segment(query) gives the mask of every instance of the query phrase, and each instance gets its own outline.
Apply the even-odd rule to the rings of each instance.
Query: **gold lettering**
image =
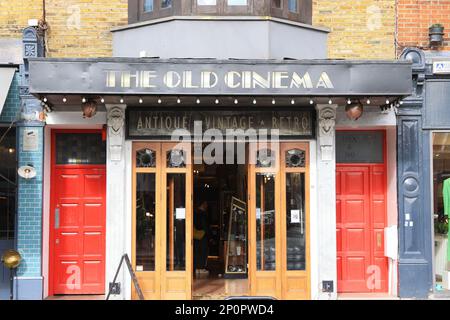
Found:
[[[241,84],[239,81],[234,78],[241,78],[241,76],[238,72],[234,71],[229,71],[225,76],[225,82],[228,87],[233,89],[238,88]]]
[[[174,71],[170,71],[166,73],[163,80],[165,85],[169,88],[175,88],[179,86],[181,82],[181,75]]]
[[[267,89],[270,88],[270,82],[271,77],[270,76],[270,72],[267,73],[267,78],[264,78],[259,74],[255,72],[253,72],[253,88],[256,88],[258,85],[258,87]]]
[[[317,84],[317,88],[324,87],[322,88],[333,89],[334,87],[334,86],[329,77],[327,73],[325,72],[324,71],[321,75],[319,80]]]
[[[308,72],[307,71],[303,77],[299,77],[301,76],[297,73],[295,71],[293,74],[291,83],[290,88],[298,88],[302,87],[306,89],[312,89],[313,87],[312,81],[310,76]]]
[[[287,88],[287,86],[285,85],[283,85],[283,80],[288,78],[288,76],[287,72],[282,71],[280,72],[274,72],[273,75],[273,87],[279,89]]]

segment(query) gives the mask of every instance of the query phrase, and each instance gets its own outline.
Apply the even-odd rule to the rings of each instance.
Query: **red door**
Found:
[[[353,164],[349,165],[337,164],[336,189],[337,195],[336,199],[337,225],[337,250],[338,292],[387,292],[388,288],[387,276],[388,272],[388,261],[384,254],[384,229],[386,225],[386,174],[384,165],[363,165]]]
[[[105,218],[106,170],[104,164],[90,165],[84,165],[76,163],[72,164],[57,164],[53,156],[51,195],[52,199],[50,226],[50,256],[51,260],[50,269],[50,294],[105,294]],[[69,152],[69,150],[55,150],[55,142],[59,135],[53,134],[53,155],[57,152]],[[87,148],[80,145],[80,149]]]

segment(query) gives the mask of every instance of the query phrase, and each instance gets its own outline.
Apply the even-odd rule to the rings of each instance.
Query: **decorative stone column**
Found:
[[[109,288],[109,285],[113,280],[121,259],[122,255],[126,253],[126,242],[125,235],[128,234],[125,229],[126,223],[125,207],[126,203],[126,183],[125,185],[126,173],[125,140],[125,113],[126,105],[106,105],[107,113],[107,168],[106,223],[106,292]],[[126,281],[126,267],[124,264],[117,280],[120,285],[121,293],[118,295],[111,295],[110,299],[124,299],[124,288]]]
[[[335,126],[337,105],[328,105],[317,105],[316,107],[318,114],[317,139],[318,146],[317,165],[318,205],[318,253],[319,272],[318,283],[311,286],[319,285],[319,299],[337,299],[337,293],[336,234],[336,167],[335,144]]]

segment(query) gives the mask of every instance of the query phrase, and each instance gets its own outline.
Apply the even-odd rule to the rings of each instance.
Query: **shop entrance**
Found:
[[[309,238],[309,143],[283,143],[258,145],[249,143],[242,148],[236,145],[235,150],[244,150],[246,162],[227,164],[194,159],[195,152],[190,144],[138,142],[133,144],[133,240],[132,263],[146,299],[185,299],[222,298],[233,295],[271,296],[280,299],[310,299]]]
[[[194,165],[194,256],[194,268],[193,299],[200,299],[212,298],[217,299],[229,296],[240,296],[249,294],[248,277],[248,216],[247,211],[248,201],[247,192],[248,166],[245,162],[239,163],[236,151],[232,159],[226,159],[226,154],[220,155],[214,155],[215,160],[205,157],[207,152],[203,153],[202,164]],[[246,154],[247,146],[243,144],[236,148]]]

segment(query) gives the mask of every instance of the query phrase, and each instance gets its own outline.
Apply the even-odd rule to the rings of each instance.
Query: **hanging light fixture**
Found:
[[[350,120],[356,121],[357,120],[362,116],[363,112],[363,106],[359,99],[354,102],[352,100],[351,103],[347,105],[345,109],[347,116]]]
[[[95,100],[91,99],[88,100],[82,104],[81,108],[83,113],[83,118],[91,118],[95,116],[97,112],[97,103]]]

